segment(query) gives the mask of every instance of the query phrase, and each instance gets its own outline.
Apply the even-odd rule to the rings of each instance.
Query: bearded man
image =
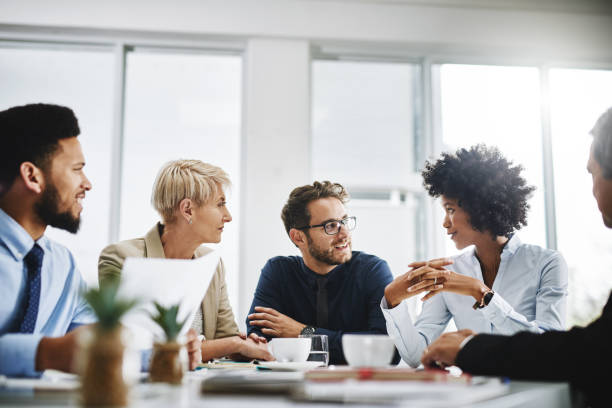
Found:
[[[342,349],[341,336],[346,333],[387,334],[385,320],[379,307],[385,286],[394,279],[386,262],[375,256],[352,250],[351,234],[356,225],[356,218],[348,215],[344,205],[348,199],[348,194],[342,185],[325,181],[294,188],[282,210],[281,216],[290,239],[299,249],[303,256],[281,256],[270,259],[262,270],[247,320],[248,332],[268,337],[296,337],[301,334],[328,335],[330,364],[346,364]],[[395,362],[400,357],[396,353]]]
[[[31,104],[11,108],[0,112],[0,283],[0,374],[8,376],[39,376],[46,368],[71,372],[74,368],[73,359],[76,353],[79,326],[96,322],[96,317],[81,295],[87,287],[68,248],[44,236],[48,225],[74,233],[78,232],[83,199],[92,186],[84,172],[85,160],[78,138],[80,131],[77,119],[70,108],[46,104]],[[200,343],[194,331],[188,337],[189,362],[192,368],[201,360]],[[143,361],[149,353],[143,352]]]

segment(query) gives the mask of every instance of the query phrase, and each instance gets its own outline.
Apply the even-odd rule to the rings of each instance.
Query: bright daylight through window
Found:
[[[586,163],[592,139],[588,134],[596,120],[610,106],[612,91],[612,71],[564,69],[552,69],[550,73],[551,107],[556,216],[557,226],[558,248],[563,254],[569,266],[570,289],[568,300],[568,323],[583,325],[598,317],[609,295],[609,289],[612,284],[612,276],[609,269],[612,264],[612,232],[603,225],[597,205],[591,194],[592,182],[591,177],[586,170]]]
[[[603,266],[612,263],[611,233],[602,225],[599,212],[590,192],[592,182],[586,170],[586,161],[591,140],[588,134],[596,119],[609,106],[612,93],[612,71],[549,69],[549,97],[551,120],[554,189],[557,237],[556,247],[563,255],[569,266],[568,326],[586,324],[598,316],[608,296],[608,289],[612,282],[608,269]],[[449,150],[481,143],[497,146],[508,157],[524,166],[527,181],[538,188],[530,201],[531,209],[528,218],[528,226],[517,233],[524,242],[547,246],[544,199],[542,129],[540,86],[540,74],[537,68],[463,65],[444,65],[440,67],[441,113],[444,150]],[[452,242],[446,241],[446,254],[457,253]]]
[[[414,239],[416,202],[407,191],[422,190],[421,185],[414,185],[414,171],[415,83],[417,71],[413,64],[399,63],[314,60],[312,67],[312,171],[314,180],[329,180],[340,183],[347,187],[353,198],[348,207],[350,214],[357,216],[357,227],[353,234],[353,248],[375,254],[388,262],[393,273],[397,275],[406,272],[406,266],[414,257]]]
[[[238,293],[238,247],[240,184],[241,75],[242,63],[241,56],[196,54],[181,54],[137,49],[127,55],[125,124],[121,204],[120,239],[128,239],[143,236],[160,218],[149,203],[154,180],[161,166],[169,160],[184,159],[196,159],[219,166],[227,172],[232,182],[232,187],[227,196],[228,207],[234,216],[233,221],[226,225],[219,248],[227,270],[226,280],[233,309],[237,311]]]
[[[480,143],[498,147],[505,157],[524,167],[524,176],[530,184],[535,186],[536,190],[529,202],[531,209],[528,215],[528,226],[517,232],[523,242],[542,246],[546,246],[544,207],[542,151],[539,74],[537,68],[519,67],[461,65],[443,65],[440,70],[443,151],[454,151],[458,148],[471,146]],[[446,254],[458,252],[450,240],[446,240]],[[444,232],[440,229],[437,234]]]
[[[77,235],[53,228],[48,228],[48,235],[70,248],[85,279],[89,285],[97,285],[97,262],[100,251],[108,244],[110,203],[109,203],[111,176],[110,172],[111,150],[113,71],[114,58],[110,49],[98,48],[34,48],[3,48],[0,44],[0,110],[23,104],[39,102],[59,104],[72,107],[78,119],[81,132],[79,138],[86,160],[85,172],[94,188],[87,193],[82,214],[81,229]]]

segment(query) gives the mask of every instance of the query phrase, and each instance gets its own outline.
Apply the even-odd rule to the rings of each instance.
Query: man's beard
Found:
[[[40,199],[35,205],[34,209],[37,215],[44,224],[67,231],[75,234],[79,229],[80,225],[80,216],[74,217],[70,211],[61,212],[58,210],[59,200],[59,194],[54,184],[49,183],[44,190]]]
[[[323,249],[316,246],[311,238],[308,233],[306,234],[308,245],[308,250],[310,255],[315,259],[320,262],[325,263],[329,265],[337,265],[342,264],[347,262],[351,259],[352,255],[351,248],[351,244],[349,240],[348,244],[349,252],[347,257],[341,260],[335,258],[333,254],[333,250],[334,246],[337,242],[328,249]]]

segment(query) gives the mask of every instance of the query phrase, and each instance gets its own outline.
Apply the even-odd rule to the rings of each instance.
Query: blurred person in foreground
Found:
[[[213,250],[201,244],[220,242],[225,224],[231,221],[232,217],[226,205],[226,198],[224,190],[230,186],[229,177],[221,168],[198,160],[177,160],[166,163],[159,172],[154,184],[151,202],[163,221],[155,224],[142,238],[131,239],[107,246],[100,254],[98,268],[100,285],[114,282],[119,279],[125,258],[132,257],[191,259],[203,256]],[[239,332],[228,298],[223,261],[220,259],[217,269],[197,311],[192,328],[205,337],[202,343],[202,356],[204,361],[227,356],[237,359],[257,359],[270,360],[273,356],[268,352],[265,338],[254,335],[247,337]]]
[[[540,332],[564,329],[568,278],[567,265],[559,252],[521,242],[515,231],[527,224],[528,198],[534,190],[521,175],[522,167],[507,161],[496,148],[478,145],[467,149],[460,149],[454,154],[445,153],[435,163],[427,162],[423,172],[424,184],[431,197],[440,197],[445,216],[442,225],[458,249],[471,248],[463,253],[449,258],[411,264],[412,270],[397,278],[387,286],[381,305],[387,324],[387,328],[404,360],[413,367],[420,365],[420,357],[427,346],[442,334],[451,317],[459,329],[469,329],[481,333],[512,334],[521,331]],[[406,299],[425,291],[423,310],[413,324]]]
[[[69,372],[73,371],[79,326],[95,323],[95,315],[82,296],[86,286],[70,250],[45,236],[47,225],[75,233],[79,230],[83,199],[92,186],[84,172],[85,160],[77,137],[80,132],[77,119],[70,108],[46,104],[32,104],[10,108],[0,113],[0,282],[0,374],[11,376],[39,376],[46,368]],[[188,337],[189,358],[192,369],[200,358],[200,342],[193,331]]]
[[[346,364],[343,352],[341,338],[344,333],[386,334],[384,319],[378,306],[385,286],[393,279],[387,262],[375,256],[352,250],[352,232],[356,226],[356,218],[347,214],[345,204],[348,200],[348,194],[341,184],[324,181],[295,188],[291,193],[281,213],[286,232],[294,245],[300,250],[302,256],[278,256],[270,259],[262,269],[247,321],[248,332],[263,335],[267,337],[296,337],[300,335],[327,335],[329,342],[329,364]]]
[[[612,336],[612,294],[603,309],[601,316],[586,327],[575,327],[568,331],[552,331],[541,334],[522,332],[510,337],[497,335],[481,334],[476,335],[469,329],[443,335],[426,350],[421,359],[424,365],[456,365],[466,372],[477,375],[505,376],[517,379],[557,381],[568,381],[586,395],[588,405],[595,406],[610,406],[609,385],[609,376],[605,372],[606,367],[612,366],[612,350],[610,343]],[[592,191],[606,227],[612,228],[612,107],[599,118],[591,132],[593,139],[587,164],[587,171],[592,175],[593,185]]]

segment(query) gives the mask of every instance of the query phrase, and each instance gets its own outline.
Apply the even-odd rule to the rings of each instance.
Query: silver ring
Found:
[[[437,283],[437,277],[435,277],[434,280],[434,285],[438,284]]]

